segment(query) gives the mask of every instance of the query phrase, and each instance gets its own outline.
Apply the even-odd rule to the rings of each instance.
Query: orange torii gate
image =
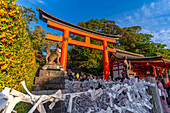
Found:
[[[110,35],[98,32],[93,31],[76,25],[72,24],[57,18],[49,14],[40,8],[38,6],[37,10],[39,11],[39,19],[42,20],[47,23],[47,26],[54,29],[58,30],[63,31],[63,36],[58,37],[53,35],[47,34],[47,40],[58,41],[63,43],[61,52],[61,56],[60,60],[61,64],[64,68],[64,71],[66,71],[67,59],[68,48],[68,44],[74,45],[81,46],[94,49],[101,50],[103,51],[103,61],[104,73],[104,77],[106,80],[108,75],[109,76],[110,75],[110,71],[109,62],[108,52],[115,52],[115,49],[109,48],[107,45],[107,43],[115,43],[117,38],[119,38],[119,36],[117,35]],[[69,36],[70,33],[76,35],[85,37],[85,42],[74,40],[72,40]],[[102,41],[102,45],[101,46],[92,44],[90,43],[90,39],[99,40],[97,41]]]

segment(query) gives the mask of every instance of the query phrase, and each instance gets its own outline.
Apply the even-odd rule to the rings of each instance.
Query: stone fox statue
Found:
[[[57,46],[55,53],[51,54],[50,49],[50,47],[51,46],[47,45],[46,52],[47,53],[46,58],[46,64],[55,64],[54,60],[56,59],[58,65],[59,64],[60,64],[59,60],[61,56],[61,50],[62,44],[60,43],[58,43]],[[49,61],[48,59],[49,56]]]

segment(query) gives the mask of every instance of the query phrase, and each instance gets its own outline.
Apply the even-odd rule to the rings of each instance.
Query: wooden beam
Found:
[[[108,51],[114,53],[115,53],[115,49],[110,48],[107,46]]]
[[[112,71],[124,70],[123,68],[119,69],[115,69]]]
[[[63,40],[63,36],[59,36],[61,37],[49,34],[47,34],[47,38],[46,39],[48,40],[55,41],[59,42],[57,41],[62,42]]]
[[[133,65],[134,69],[135,67],[146,66],[146,64],[142,64],[140,65]]]
[[[154,76],[157,77],[157,75],[156,71],[155,66],[151,66],[153,67]]]
[[[68,41],[68,44],[80,46],[90,48],[99,50],[103,50],[103,45],[99,46],[100,45],[90,44],[89,41],[89,37],[87,37],[86,42],[78,41],[77,40],[73,40],[70,38],[64,39]],[[62,42],[63,40],[63,36],[58,37],[60,36],[56,36],[49,34],[47,34],[47,40],[56,41]],[[115,49],[114,49],[107,47],[109,53],[110,52],[115,52]]]
[[[102,46],[92,44],[88,44],[84,42],[75,40],[73,40],[70,38],[69,37],[68,42],[69,44],[74,45],[85,47],[99,50],[103,50],[103,46],[101,45]]]
[[[66,29],[72,34],[73,34],[81,36],[86,37],[86,36],[91,38],[94,39],[102,41],[104,40],[110,43],[114,43],[117,41],[114,39],[112,39],[98,36],[94,34],[92,34],[82,31],[76,30],[76,29],[65,26],[58,23],[56,23],[50,20],[48,20],[48,26],[51,28],[62,31],[65,29]]]

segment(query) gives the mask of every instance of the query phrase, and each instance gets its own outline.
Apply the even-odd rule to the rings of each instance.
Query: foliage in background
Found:
[[[29,31],[30,33],[29,37],[33,45],[33,47],[35,51],[36,61],[40,63],[42,65],[46,64],[45,63],[45,59],[44,54],[46,51],[46,49],[45,49],[47,45],[49,45],[53,48],[51,49],[56,49],[56,47],[57,43],[52,41],[49,41],[45,39],[47,34],[47,33],[40,25],[36,25],[33,27],[35,27],[34,29]],[[53,34],[49,32],[47,32],[50,34]],[[52,35],[56,35],[58,34],[54,34]]]
[[[7,0],[1,0],[0,3],[0,25],[1,23],[0,30],[0,90],[1,92],[4,87],[9,87],[23,92],[24,91],[21,84],[21,81],[25,80],[27,84],[28,89],[31,90],[31,89],[33,82],[37,69],[37,65],[35,60],[35,56],[33,46],[29,38],[28,37],[28,33],[26,29],[26,23],[24,19],[22,18],[22,14],[19,10],[19,6],[14,3],[17,1]]]
[[[26,12],[24,13],[22,9],[17,5],[15,3],[17,2],[14,0],[1,0],[0,3],[0,91],[2,91],[4,87],[9,87],[13,89],[15,89],[22,92],[26,91],[22,88],[21,81],[26,81],[27,86],[29,90],[31,90],[35,75],[36,75],[37,69],[38,67],[36,63],[35,56],[35,52],[33,48],[33,45],[29,37],[29,26],[28,26],[32,20],[26,16],[30,14],[31,13]],[[27,107],[28,109],[28,104],[20,103],[16,106],[16,110],[20,113],[26,112]],[[31,15],[31,18],[36,15],[33,15],[32,14],[34,13],[33,11]]]
[[[27,8],[23,6],[20,6],[20,10],[22,13],[22,18],[26,21],[25,23],[27,27],[28,36],[30,39],[33,45],[34,53],[35,51],[36,62],[40,64],[42,67],[45,63],[45,59],[44,55],[45,53],[45,49],[47,45],[50,45],[52,49],[55,49],[57,43],[52,41],[45,40],[47,33],[55,35],[57,35],[57,33],[54,33],[54,34],[50,32],[44,31],[46,30],[39,25],[38,24],[33,27],[33,28],[29,26],[33,23],[38,23],[38,17],[37,19],[35,11],[31,8]]]
[[[28,37],[29,37],[33,45],[34,53],[35,51],[36,62],[40,64],[41,66],[45,64],[45,59],[44,55],[46,46],[49,45],[54,49],[55,47],[56,49],[56,42],[52,42],[52,41],[45,40],[47,33],[51,34],[53,33],[49,32],[46,32],[45,29],[44,29],[39,25],[35,25],[34,28],[32,28],[29,26],[33,23],[38,23],[38,17],[37,19],[35,11],[31,8],[27,8],[23,6],[20,6],[20,10],[22,13],[22,17],[25,21],[26,27],[27,27],[26,29],[28,33]],[[52,34],[54,35],[57,35],[57,33]]]
[[[151,42],[152,35],[148,34],[141,33],[139,32],[143,29],[139,26],[126,27],[122,28],[117,25],[115,25],[115,21],[103,19],[92,19],[86,22],[82,22],[78,23],[78,25],[89,29],[95,31],[107,34],[116,35],[121,35],[120,40],[119,38],[119,43],[111,44],[108,43],[108,46],[136,53],[142,54],[146,56],[163,56],[167,58],[169,57],[170,59],[170,51],[169,49],[165,49],[166,45],[167,44],[156,43],[152,41]],[[83,47],[73,46],[72,45],[70,51],[69,49],[68,60],[68,68],[74,68],[75,65],[78,69],[81,69],[86,72],[92,73],[96,75],[102,73],[103,69],[102,64],[103,66],[103,52],[101,51],[91,49]],[[75,40],[84,40],[84,37],[74,36],[70,36]],[[94,40],[90,42],[97,45],[103,44],[101,42]]]

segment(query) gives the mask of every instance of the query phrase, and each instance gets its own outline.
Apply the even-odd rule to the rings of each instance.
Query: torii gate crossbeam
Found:
[[[39,12],[39,19],[40,19],[47,23],[47,26],[54,29],[58,30],[63,31],[63,36],[58,37],[53,35],[47,34],[47,40],[58,41],[63,43],[61,52],[61,56],[60,60],[61,64],[64,68],[65,72],[66,71],[67,59],[68,48],[68,44],[80,46],[95,49],[104,51],[103,52],[103,63],[104,73],[104,77],[106,80],[108,75],[109,76],[110,75],[110,71],[109,62],[108,52],[115,52],[115,49],[109,48],[107,45],[107,43],[115,43],[116,39],[120,37],[117,35],[110,35],[97,32],[87,29],[84,28],[67,22],[57,18],[49,14],[40,8],[36,8]],[[74,40],[73,41],[70,37],[69,39],[69,34],[74,34],[76,35],[85,37],[85,42]],[[102,44],[101,46],[93,44],[90,43],[90,39],[92,39],[97,40],[102,42]]]

